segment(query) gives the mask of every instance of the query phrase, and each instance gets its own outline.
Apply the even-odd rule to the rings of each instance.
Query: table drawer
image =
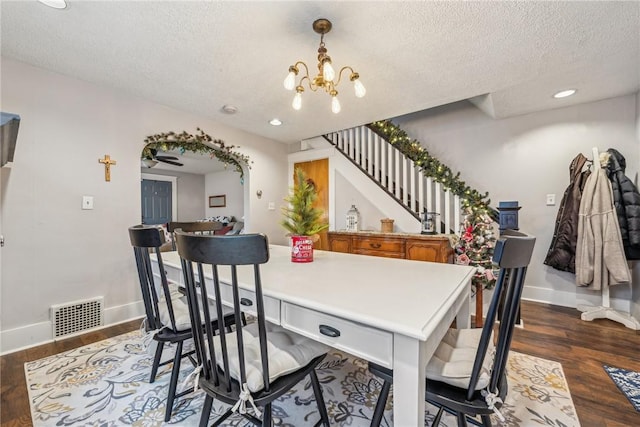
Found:
[[[282,326],[288,329],[315,340],[386,367],[392,368],[393,342],[393,337],[392,333],[367,326],[348,320],[332,316],[293,304],[282,302]]]
[[[359,239],[355,239],[352,243],[354,252],[359,251],[375,251],[397,253],[404,256],[404,241],[400,240],[394,240],[379,238],[363,238]]]
[[[269,321],[275,324],[280,324],[280,301],[276,299],[267,296],[263,296],[265,314],[265,318]],[[241,301],[242,311],[252,315],[256,315],[257,305],[255,292],[243,289],[239,289],[239,296]],[[221,283],[221,295],[223,303],[229,306],[233,306],[233,297],[232,286],[227,284]],[[213,297],[212,293],[214,292],[213,288],[207,290],[212,298]]]
[[[168,282],[173,283],[179,284],[183,284],[184,282],[182,271],[174,268],[165,266],[165,272]],[[160,276],[158,266],[156,263],[152,263],[152,271],[154,276],[154,280],[158,285],[161,279]]]

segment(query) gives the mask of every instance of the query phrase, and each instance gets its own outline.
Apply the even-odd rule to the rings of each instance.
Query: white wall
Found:
[[[489,191],[493,207],[501,200],[518,200],[520,204],[520,229],[537,236],[537,243],[528,273],[524,297],[560,305],[575,306],[576,302],[600,302],[600,293],[575,288],[573,274],[558,271],[543,264],[552,236],[559,202],[569,182],[569,163],[580,152],[591,158],[591,150],[594,146],[603,151],[609,148],[617,148],[627,159],[627,175],[633,177],[638,171],[640,156],[635,94],[596,102],[499,120],[492,119],[468,103],[458,103],[402,117],[394,120],[412,137],[422,142],[432,154],[454,170],[462,172],[462,179],[481,192]],[[629,312],[630,286],[618,286],[611,289],[612,306]],[[545,194],[556,194],[557,206],[545,206]]]
[[[633,289],[631,313],[636,319],[640,319],[640,261],[636,261],[632,263],[632,271]],[[640,141],[640,92],[636,97],[636,136],[638,141]],[[635,182],[638,187],[639,181],[638,175],[632,176],[634,175],[626,175]],[[638,144],[637,151],[640,157],[640,144]]]
[[[284,232],[278,224],[278,211],[267,211],[268,200],[283,200],[287,191],[287,147],[277,142],[221,125],[201,116],[175,110],[82,81],[2,58],[1,69],[2,109],[20,114],[22,118],[13,168],[9,171],[2,169],[2,230],[8,244],[2,249],[0,338],[3,352],[51,340],[50,305],[96,296],[104,296],[106,322],[110,324],[141,315],[142,311],[133,257],[126,230],[140,221],[140,154],[145,136],[168,131],[195,131],[198,126],[214,137],[236,146],[253,161],[245,179],[246,230],[265,232],[273,243],[286,243]],[[97,162],[106,153],[118,162],[112,169],[111,182],[104,182],[104,166]],[[92,195],[96,201],[94,210],[80,210],[82,195]],[[263,196],[259,201],[255,196],[256,187],[262,188]]]
[[[360,213],[360,230],[365,231],[369,230],[376,231],[381,231],[381,225],[380,220],[387,217],[339,172],[335,172],[335,177],[335,202],[334,206],[335,210],[335,230],[346,230],[346,213],[354,204]]]
[[[236,220],[241,221],[244,214],[244,187],[241,181],[240,174],[232,170],[209,173],[205,177],[205,201],[206,205],[205,216],[207,217],[224,215],[229,216],[234,216]],[[208,196],[225,195],[226,199],[226,207],[212,208],[208,207]]]

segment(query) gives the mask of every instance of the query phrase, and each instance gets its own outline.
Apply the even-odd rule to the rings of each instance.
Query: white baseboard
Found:
[[[13,329],[0,331],[0,355],[6,354],[55,341],[52,335],[52,321],[47,321],[21,326]],[[101,329],[141,317],[145,315],[144,306],[143,301],[138,301],[132,303],[106,308],[104,314],[104,325],[87,331],[83,331],[77,334],[67,335],[59,339],[64,339],[87,332]]]
[[[578,304],[599,306],[602,305],[602,296],[595,291],[593,295],[566,291],[561,291],[549,288],[525,286],[523,290],[522,300],[525,300],[573,308],[576,308]],[[619,311],[628,313],[630,309],[630,304],[629,300],[617,298],[610,298],[610,306],[614,309]]]
[[[113,307],[105,309],[104,317],[105,325],[113,325],[141,317],[145,315],[144,303],[141,299],[140,301]]]
[[[52,342],[52,325],[51,321],[47,321],[23,326],[13,329],[0,331],[0,355],[2,355],[25,349],[33,346]]]
[[[556,305],[574,308],[576,307],[576,292],[566,292],[555,290],[549,288],[525,286],[523,290],[522,299],[525,300]]]
[[[542,303],[572,308],[577,308],[577,304],[599,306],[603,303],[600,294],[589,295],[585,294],[578,294],[574,292],[554,290],[549,288],[530,286],[525,286],[523,290],[522,300]],[[629,301],[625,299],[621,299],[611,298],[610,303],[611,307],[623,313],[628,313],[630,305]],[[484,294],[483,305],[483,313],[486,315],[491,299],[492,291],[485,291],[488,295]],[[473,307],[475,307],[475,296],[472,300]]]

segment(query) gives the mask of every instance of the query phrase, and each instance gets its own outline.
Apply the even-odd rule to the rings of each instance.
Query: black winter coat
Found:
[[[607,152],[611,155],[607,164],[607,173],[612,185],[614,204],[618,220],[624,248],[627,260],[636,260],[640,259],[640,194],[634,183],[625,175],[626,161],[623,155],[616,150],[610,148]]]
[[[587,178],[590,174],[589,170],[583,170],[585,164],[587,159],[584,155],[578,154],[572,161],[570,167],[570,183],[564,193],[557,216],[552,241],[547,255],[544,261],[545,264],[559,270],[575,273],[575,258],[577,241],[578,221],[578,216],[582,192]]]

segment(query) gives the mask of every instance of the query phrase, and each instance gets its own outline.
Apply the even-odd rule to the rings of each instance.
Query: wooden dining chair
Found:
[[[180,393],[176,393],[181,361],[183,357],[189,357],[195,367],[194,351],[183,353],[183,343],[193,337],[188,307],[184,295],[178,291],[177,285],[168,283],[160,250],[162,243],[161,232],[157,227],[151,226],[138,225],[129,228],[130,241],[133,247],[145,310],[145,328],[157,343],[149,381],[154,383],[159,367],[173,362],[165,413],[165,421],[170,421],[174,400],[188,393],[193,390],[187,390]],[[176,348],[174,357],[161,363],[162,354],[166,343],[176,344]],[[222,313],[225,318],[225,324],[230,328],[236,320],[231,310],[227,310]],[[154,279],[151,260],[152,253],[157,257],[158,273],[158,280]],[[217,331],[217,322],[212,330]]]
[[[178,250],[182,263],[192,325],[203,324],[208,325],[194,334],[194,342],[198,364],[198,385],[206,394],[200,422],[201,427],[207,426],[214,398],[233,407],[215,420],[212,426],[219,426],[236,411],[255,425],[272,426],[272,402],[286,393],[309,375],[321,419],[315,425],[329,426],[328,415],[315,369],[326,355],[328,348],[322,344],[266,322],[260,267],[269,260],[269,250],[266,236],[259,234],[224,236],[194,235],[177,230],[176,235]],[[235,332],[215,336],[211,319],[223,310],[223,298],[225,303],[233,306],[236,324]],[[244,327],[240,321],[243,306],[255,302],[256,321]],[[217,329],[226,329],[225,318],[218,315]],[[215,298],[215,312],[210,310],[206,300],[211,297]],[[241,298],[240,285],[244,296],[249,291],[253,298]],[[197,287],[197,278],[205,278],[200,283]]]
[[[467,420],[473,424],[488,427],[492,426],[490,416],[493,412],[501,419],[499,410],[507,394],[508,388],[506,373],[506,366],[526,273],[532,254],[535,243],[535,237],[509,230],[497,240],[494,250],[493,261],[500,269],[483,329],[449,329],[426,368],[426,401],[438,407],[438,412],[431,426],[438,426],[444,411],[455,414],[459,427],[467,426]],[[370,371],[384,380],[381,392],[372,418],[371,427],[380,425],[393,378],[393,371],[373,363],[369,363]],[[496,329],[498,311],[502,313]]]
[[[214,234],[214,232],[223,228],[223,224],[216,221],[195,221],[193,222],[169,222],[167,225],[167,230],[171,237],[171,241],[173,250],[176,251],[175,231],[179,229],[187,232],[199,234]]]

